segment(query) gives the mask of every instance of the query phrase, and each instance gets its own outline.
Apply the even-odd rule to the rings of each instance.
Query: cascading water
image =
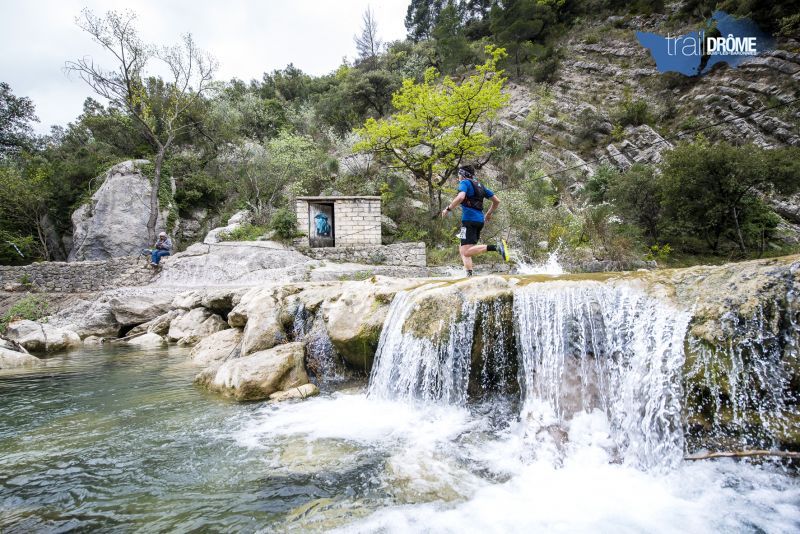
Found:
[[[305,341],[306,347],[306,365],[319,383],[344,381],[346,377],[341,367],[337,362],[338,356],[330,338],[319,310],[315,313],[310,313],[302,303],[297,303],[295,307],[292,330],[292,339]]]
[[[616,452],[623,461],[644,467],[677,463],[683,456],[683,438],[681,420],[681,369],[684,361],[683,342],[689,316],[631,287],[606,285],[596,282],[556,282],[544,284],[531,284],[514,294],[514,308],[521,364],[524,401],[523,416],[554,421],[560,424],[579,413],[600,410],[608,417]]]
[[[464,303],[458,318],[448,326],[442,339],[434,340],[419,338],[403,330],[407,320],[417,305],[413,298],[430,287],[423,287],[411,291],[398,293],[392,303],[383,327],[370,379],[369,394],[372,398],[430,401],[438,401],[460,405],[466,401],[470,367],[469,365],[476,311],[475,305]]]

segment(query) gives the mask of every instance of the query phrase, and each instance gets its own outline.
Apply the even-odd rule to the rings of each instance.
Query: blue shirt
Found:
[[[483,223],[484,221],[484,215],[482,211],[462,205],[461,203],[462,213],[462,221],[478,222]],[[472,184],[469,180],[461,180],[458,187],[458,192],[464,192],[468,198],[473,197],[475,194],[474,188]],[[490,198],[494,196],[494,194],[491,190],[484,186],[485,198]]]

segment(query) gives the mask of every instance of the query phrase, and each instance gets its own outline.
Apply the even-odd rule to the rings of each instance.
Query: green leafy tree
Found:
[[[151,240],[155,239],[155,228],[159,212],[158,193],[160,188],[162,167],[168,152],[181,134],[195,126],[193,122],[185,120],[195,105],[210,88],[216,63],[210,56],[199,50],[190,34],[185,35],[181,45],[157,49],[142,42],[135,28],[135,14],[130,11],[119,13],[110,10],[104,17],[97,16],[85,8],[76,22],[113,58],[114,68],[106,69],[96,64],[89,55],[66,63],[67,70],[76,73],[100,96],[108,100],[114,108],[121,110],[135,123],[136,127],[155,153],[153,186],[150,198],[150,211],[147,227]],[[148,63],[155,58],[160,59],[171,76],[168,81],[146,74]]]
[[[718,252],[724,241],[734,242],[743,255],[754,245],[762,245],[777,225],[778,220],[761,199],[761,192],[774,188],[783,194],[790,194],[800,189],[800,150],[795,147],[767,150],[752,145],[734,146],[726,142],[711,144],[701,137],[696,143],[682,143],[665,154],[662,169],[663,199],[665,214],[672,226],[673,233],[693,235],[704,240],[712,252]]]
[[[373,153],[391,167],[409,170],[417,181],[426,185],[429,198],[429,209],[432,216],[439,210],[434,192],[444,184],[462,161],[486,155],[491,151],[488,135],[478,127],[481,122],[493,119],[509,98],[501,92],[505,79],[496,64],[506,55],[504,49],[487,46],[486,51],[488,58],[484,64],[476,67],[477,72],[459,84],[448,77],[441,77],[434,68],[427,69],[422,83],[404,79],[402,87],[393,97],[393,104],[397,112],[386,119],[368,119],[363,127],[356,132],[363,139],[354,146],[354,150]]]
[[[489,19],[491,31],[497,43],[507,49],[518,76],[522,73],[522,65],[537,53],[542,47],[533,41],[542,41],[546,35],[547,29],[556,22],[557,9],[563,4],[563,0],[503,0],[494,6],[491,10]]]
[[[436,44],[437,59],[442,72],[452,72],[458,67],[469,65],[474,59],[469,43],[463,32],[463,27],[458,8],[453,0],[449,0],[446,6],[441,10],[432,34]]]
[[[663,208],[662,209],[663,197],[662,185],[657,175],[654,167],[641,164],[636,164],[623,173],[604,173],[607,178],[607,195],[616,206],[626,219],[640,227],[646,236],[652,244],[657,244],[660,236]]]
[[[38,122],[34,105],[28,97],[18,97],[14,95],[9,84],[0,81],[0,158],[17,153],[22,149],[30,147],[33,131],[30,125],[31,122]]]
[[[411,0],[407,12],[405,20],[405,26],[408,32],[408,37],[415,42],[427,39],[432,36],[432,32],[443,6],[445,0]]]

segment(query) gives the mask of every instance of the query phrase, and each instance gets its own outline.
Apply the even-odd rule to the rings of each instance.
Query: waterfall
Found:
[[[416,290],[399,292],[393,300],[383,327],[370,379],[369,395],[374,398],[431,401],[439,401],[449,403],[462,403],[466,402],[476,308],[475,304],[464,303],[459,317],[448,326],[446,335],[441,341],[419,338],[403,330],[407,320],[416,307],[415,297],[431,288],[424,286]]]
[[[724,317],[722,326],[726,331],[744,333],[743,339],[737,343],[730,339],[720,345],[711,346],[693,337],[689,339],[689,360],[686,372],[686,413],[690,425],[692,446],[702,446],[711,443],[740,449],[757,448],[766,449],[779,448],[783,438],[791,435],[800,419],[797,411],[798,393],[791,379],[792,370],[800,364],[800,324],[791,312],[772,305],[757,305],[751,317],[743,318],[730,314]],[[797,297],[790,292],[787,301]]]
[[[523,413],[543,409],[560,424],[581,412],[601,411],[608,417],[612,441],[621,460],[639,466],[665,465],[680,461],[683,451],[683,437],[681,419],[681,371],[684,360],[683,341],[690,316],[630,286],[617,286],[591,282],[559,282],[530,284],[514,294],[514,311],[518,340],[523,398]]]
[[[320,310],[311,314],[301,302],[297,302],[294,308],[292,334],[292,340],[303,340],[306,345],[306,364],[318,383],[344,381],[346,377],[338,363],[339,357],[326,329]]]
[[[622,461],[645,466],[669,464],[681,459],[683,451],[681,416],[681,369],[684,362],[683,341],[690,316],[632,287],[588,282],[557,281],[532,284],[513,290],[513,307],[497,299],[486,301],[465,299],[441,339],[422,339],[403,329],[430,286],[399,293],[392,303],[383,328],[369,387],[370,397],[465,404],[469,389],[493,389],[500,391],[518,375],[522,404],[521,417],[535,419],[532,412],[538,412],[540,427],[568,424],[574,415],[598,410],[607,416],[616,453]]]

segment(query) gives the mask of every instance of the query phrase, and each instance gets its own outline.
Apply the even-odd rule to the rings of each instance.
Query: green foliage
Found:
[[[265,234],[267,230],[264,226],[255,225],[247,223],[240,226],[230,231],[220,233],[219,237],[221,241],[255,241]]]
[[[522,65],[536,54],[536,41],[541,43],[556,23],[559,8],[563,2],[556,2],[537,0],[511,0],[493,5],[489,16],[490,28],[496,42],[508,51],[509,59],[514,67],[517,75],[521,75]]]
[[[589,201],[596,204],[604,202],[608,199],[608,191],[611,184],[619,178],[619,171],[614,167],[607,164],[602,164],[595,172],[593,176],[588,179],[584,191]]]
[[[615,114],[615,118],[618,123],[623,126],[631,125],[636,126],[649,123],[653,120],[649,110],[648,105],[646,101],[642,99],[633,99],[630,91],[626,89],[623,99],[620,103]]]
[[[33,143],[33,131],[30,125],[31,122],[38,122],[35,112],[35,108],[30,98],[24,97],[18,97],[14,95],[9,84],[0,81],[0,158],[18,153],[24,149],[29,149]]]
[[[363,127],[356,132],[362,139],[353,150],[373,153],[389,165],[402,167],[411,172],[417,180],[428,185],[431,215],[435,210],[433,199],[434,187],[444,183],[460,162],[485,154],[490,151],[488,135],[477,128],[479,121],[492,119],[508,100],[502,89],[505,79],[497,68],[497,63],[505,54],[504,50],[489,46],[486,50],[489,57],[484,64],[476,67],[477,72],[458,84],[449,77],[441,77],[435,69],[428,69],[422,82],[418,83],[407,79],[393,97],[393,105],[398,111],[387,119],[368,119]]]
[[[43,296],[37,295],[28,295],[11,306],[6,313],[0,316],[0,333],[5,332],[9,323],[14,320],[23,319],[37,321],[48,315],[50,307],[48,303]]]
[[[800,188],[800,149],[794,148],[768,151],[752,145],[734,146],[724,142],[712,145],[701,138],[695,144],[683,143],[665,155],[663,167],[663,205],[673,233],[683,233],[703,240],[712,252],[718,252],[724,242],[734,243],[742,254],[754,247],[763,250],[764,242],[771,237],[777,224],[777,219],[761,199],[757,190],[772,186],[788,194]]]
[[[662,219],[663,187],[663,180],[657,177],[655,167],[639,164],[635,164],[624,173],[608,173],[608,189],[607,196],[619,209],[620,213],[624,214],[625,219],[638,225],[652,243],[656,243],[659,238]]]
[[[271,217],[269,225],[269,229],[273,230],[278,238],[287,241],[299,236],[297,228],[297,219],[296,214],[293,210],[286,208],[280,208]]]
[[[665,262],[669,257],[672,251],[672,249],[669,244],[665,244],[661,246],[656,244],[649,247],[648,252],[645,256],[645,260],[650,261],[654,261]]]

